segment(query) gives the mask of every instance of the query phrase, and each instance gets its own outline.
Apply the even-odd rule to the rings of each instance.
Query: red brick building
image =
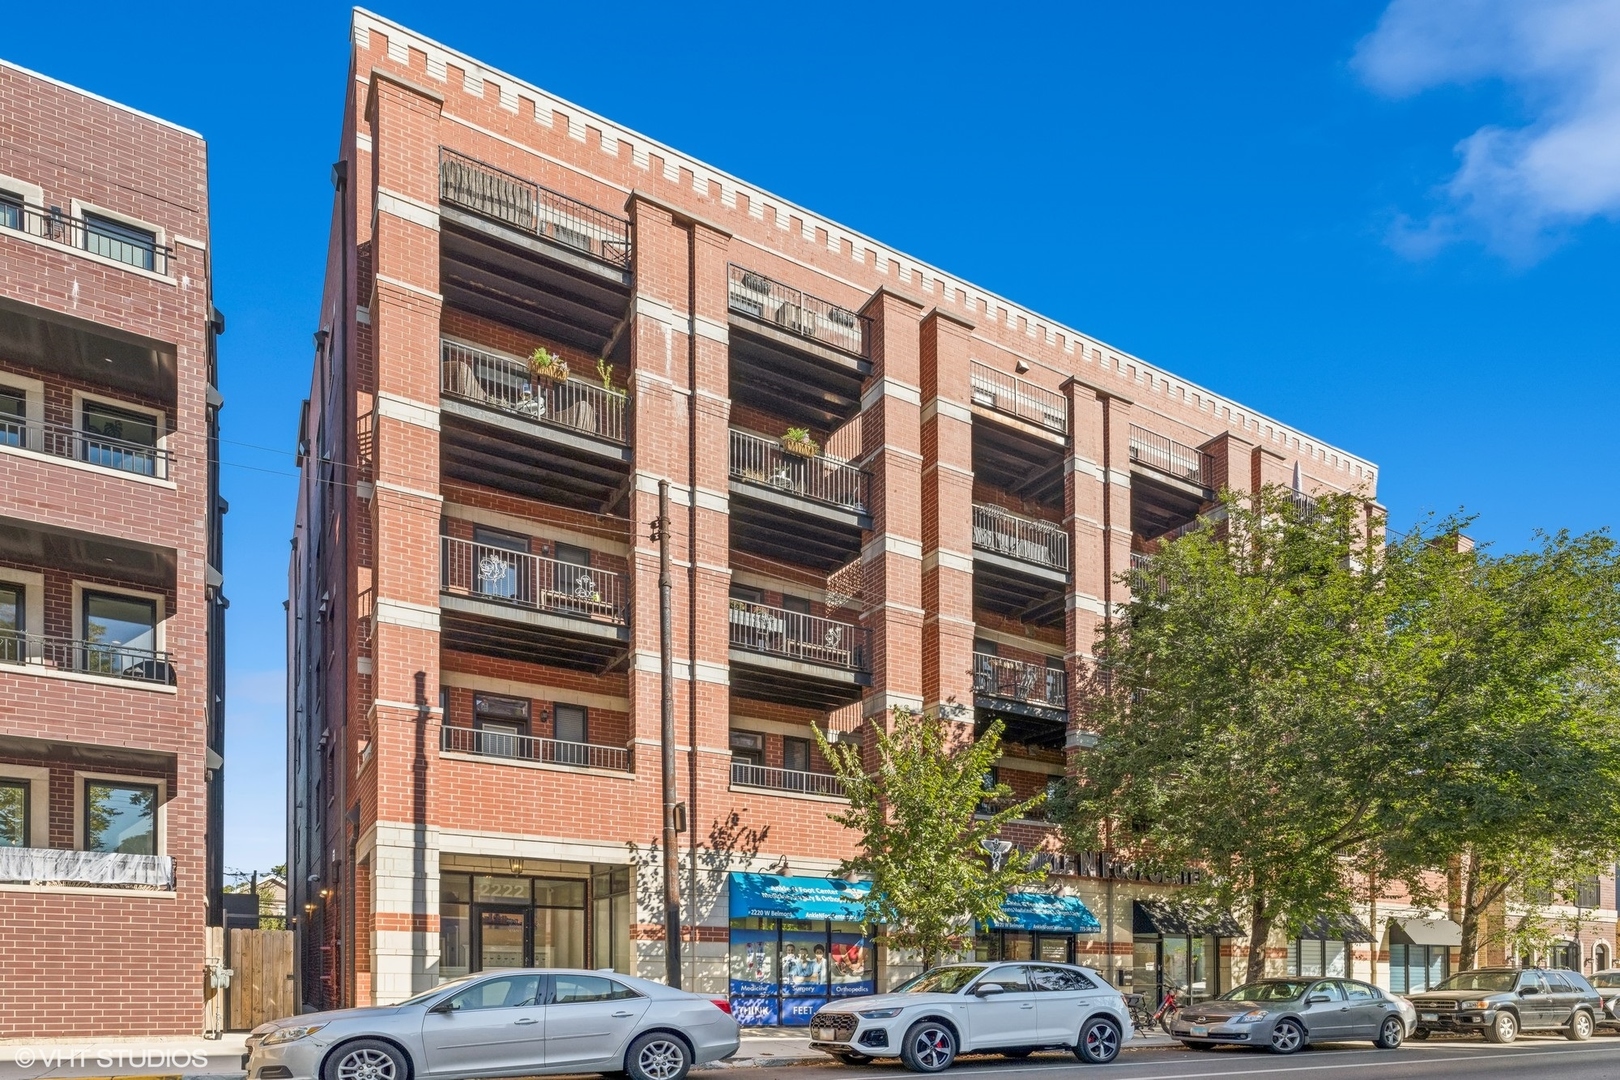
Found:
[[[220,884],[223,608],[218,488],[212,460],[217,420],[215,341],[223,322],[211,302],[206,144],[198,134],[0,61],[0,897],[0,950],[6,957],[0,1028],[7,1036],[106,1035],[111,1016],[122,1034],[200,1033],[203,1025],[204,933]]]
[[[311,396],[299,423],[303,473],[290,574],[290,863],[307,1002],[393,1001],[451,974],[512,963],[567,963],[660,975],[660,688],[657,545],[648,537],[661,479],[671,484],[678,786],[692,828],[681,839],[688,921],[685,985],[717,990],[753,981],[781,1019],[797,1015],[785,957],[826,993],[825,960],[881,983],[887,972],[837,919],[750,914],[739,871],[824,879],[852,841],[826,818],[840,798],[810,735],[813,725],[851,740],[892,707],[959,707],[963,722],[1006,721],[1010,747],[1000,775],[1021,794],[1043,790],[1086,736],[1070,719],[1067,697],[1134,555],[1195,520],[1221,487],[1290,484],[1303,496],[1354,489],[1375,496],[1376,469],[1363,460],[376,16],[356,11]],[[1008,955],[1083,956],[1125,982],[1179,964],[1206,988],[1220,983],[1225,922],[1177,926],[1151,903],[1172,883],[1139,881],[1099,860],[1054,855],[1052,886],[1096,912],[1102,929],[1082,935],[1014,927],[983,944]],[[1043,822],[1025,821],[1007,838],[1032,849],[1055,847]]]

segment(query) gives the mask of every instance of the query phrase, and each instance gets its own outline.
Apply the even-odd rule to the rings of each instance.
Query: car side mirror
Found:
[[[1308,1005],[1328,1003],[1332,1000],[1328,994],[1316,993],[1318,994],[1312,994],[1307,997],[1306,1002]]]
[[[991,983],[977,985],[972,992],[976,995],[981,998],[998,995],[1005,993],[1005,987],[999,984]]]
[[[431,1007],[428,1011],[429,1013],[445,1015],[452,1015],[456,1009],[452,999],[447,998]]]
[[[1539,988],[1535,986],[1526,986],[1520,988],[1518,992],[1521,997],[1539,995]]]

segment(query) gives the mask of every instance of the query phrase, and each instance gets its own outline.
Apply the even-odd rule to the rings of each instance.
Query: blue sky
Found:
[[[607,22],[596,5],[506,5],[499,15],[444,2],[379,5],[380,13],[746,179],[1367,458],[1381,466],[1380,495],[1400,525],[1429,510],[1469,509],[1480,539],[1513,549],[1539,529],[1593,529],[1613,521],[1617,490],[1612,410],[1620,380],[1620,0],[1320,0],[1316,3],[975,5],[615,5]],[[210,140],[215,292],[230,325],[222,344],[229,640],[227,864],[246,869],[282,862],[283,612],[297,406],[307,389],[347,55],[347,7],[288,0],[257,15],[231,4],[117,4],[76,18],[98,32],[7,35],[4,58],[199,130]]]

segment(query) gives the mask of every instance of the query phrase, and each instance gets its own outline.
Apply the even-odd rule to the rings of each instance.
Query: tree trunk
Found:
[[[1461,946],[1459,952],[1459,967],[1464,971],[1475,966],[1479,948],[1479,926],[1482,913],[1475,900],[1478,895],[1479,864],[1470,856],[1466,862],[1467,870],[1466,887],[1459,890],[1460,896],[1454,906],[1457,913],[1450,916],[1461,925]],[[1460,855],[1457,860],[1459,879],[1462,873],[1463,859]]]
[[[1253,909],[1247,956],[1247,970],[1244,981],[1252,981],[1265,977],[1264,966],[1265,951],[1273,920],[1271,916],[1263,913],[1263,906],[1257,902]]]

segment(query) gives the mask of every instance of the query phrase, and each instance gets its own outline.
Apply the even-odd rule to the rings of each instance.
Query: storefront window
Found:
[[[465,874],[442,874],[440,881],[441,890],[440,911],[441,942],[439,972],[441,979],[453,979],[469,974],[471,969],[470,937],[471,877]]]
[[[829,998],[862,996],[875,992],[875,975],[871,942],[857,924],[816,920],[777,920],[752,917],[731,920],[729,963],[733,1013],[743,1026],[803,1026]]]
[[[533,965],[544,967],[581,967],[585,965],[584,940],[585,882],[580,880],[534,879]]]
[[[1348,975],[1347,967],[1348,945],[1343,941],[1330,941],[1302,938],[1294,941],[1290,950],[1288,974],[1292,976],[1315,977],[1344,977]]]
[[[1390,956],[1390,991],[1396,994],[1423,992],[1447,978],[1449,955],[1446,946],[1411,945],[1392,941],[1389,946]]]
[[[633,921],[633,899],[631,895],[631,872],[627,867],[596,873],[592,880],[592,905],[593,967],[608,968],[626,974],[633,974],[633,955],[631,947],[630,928]]]
[[[440,978],[451,979],[474,972],[523,967],[611,967],[628,971],[632,961],[629,938],[632,911],[630,869],[600,868],[589,878],[556,878],[447,872],[440,874]],[[602,890],[592,908],[598,919],[588,951],[586,911],[591,888],[598,881]]]

